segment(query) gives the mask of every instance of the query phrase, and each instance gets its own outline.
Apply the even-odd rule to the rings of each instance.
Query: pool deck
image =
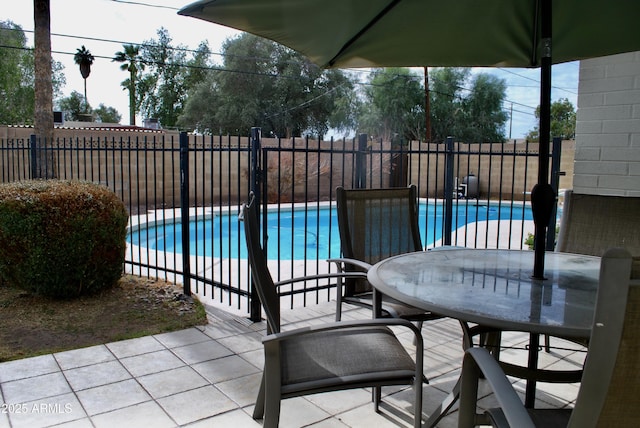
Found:
[[[217,306],[207,306],[209,323],[205,326],[20,360],[0,363],[0,428],[44,427],[85,428],[115,427],[120,428],[150,426],[155,428],[186,427],[260,427],[262,421],[254,421],[251,416],[264,362],[261,338],[265,333],[265,322],[252,323],[243,316],[234,315]],[[412,419],[412,394],[409,387],[383,387],[383,402],[380,413],[374,413],[368,389],[326,393],[284,400],[280,427],[410,427]],[[431,382],[424,387],[423,416],[427,417],[446,395],[458,377],[462,355],[460,327],[456,321],[447,318],[424,324],[423,331],[425,342],[425,374]],[[335,301],[282,311],[283,330],[332,321],[335,313]],[[579,389],[577,384],[541,384],[537,392],[536,407],[564,407],[573,403]],[[548,368],[578,368],[584,360],[585,352],[553,349],[551,353],[541,352],[540,366]],[[513,333],[502,342],[512,347],[503,351],[502,357],[523,363],[526,359],[527,334]],[[370,318],[370,311],[351,307],[345,312],[344,319]],[[457,426],[457,406],[437,426],[447,428]],[[410,352],[415,352],[411,336],[398,330],[400,338]],[[493,404],[493,398],[484,390],[479,405],[485,407]],[[524,384],[520,380],[514,384],[522,395]],[[554,346],[563,347],[561,339],[554,339]]]

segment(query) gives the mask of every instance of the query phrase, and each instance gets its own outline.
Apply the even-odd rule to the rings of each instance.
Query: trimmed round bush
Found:
[[[89,182],[50,180],[31,181],[0,185],[0,283],[15,286],[34,293],[59,298],[70,298],[92,293],[113,286],[122,275],[126,243],[128,215],[123,202],[107,187]]]

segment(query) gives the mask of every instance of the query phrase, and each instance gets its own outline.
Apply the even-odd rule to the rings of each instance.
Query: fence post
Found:
[[[38,166],[38,153],[37,139],[35,134],[30,134],[30,161],[31,165],[30,176],[29,178],[33,180],[35,178],[36,170]]]
[[[554,137],[552,141],[552,152],[551,175],[550,183],[556,196],[555,202],[553,205],[549,225],[547,232],[546,245],[546,250],[554,251],[556,238],[555,231],[556,227],[557,205],[559,193],[559,184],[560,176],[564,176],[566,174],[564,171],[560,171],[562,138],[558,137]]]
[[[453,137],[447,137],[445,151],[445,186],[444,190],[445,194],[444,198],[445,202],[444,211],[444,228],[443,233],[444,245],[451,245],[452,237],[453,196],[454,192],[454,156]]]
[[[190,296],[191,292],[190,284],[191,280],[190,265],[190,258],[189,207],[190,203],[189,188],[189,138],[187,132],[181,132],[179,137],[180,151],[180,196],[181,218],[182,244],[183,282],[183,294]]]
[[[259,158],[261,151],[261,128],[257,127],[251,127],[251,160],[250,183],[250,189],[254,196],[254,203],[256,206],[259,228],[260,230],[260,206],[262,202],[261,197],[262,176]],[[253,322],[261,322],[261,306],[258,294],[252,279],[250,279],[250,320]],[[265,232],[263,245],[266,249],[266,241],[267,237]]]
[[[365,155],[367,147],[368,139],[368,134],[359,134],[358,139],[358,149],[356,153],[356,159],[355,166],[356,164],[355,184],[354,188],[366,188],[366,160]]]

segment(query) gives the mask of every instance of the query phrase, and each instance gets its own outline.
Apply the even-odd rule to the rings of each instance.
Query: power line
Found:
[[[505,68],[496,68],[499,70],[516,76],[527,80],[530,80],[537,83],[537,85],[538,89],[540,86],[540,80],[521,74]],[[569,89],[556,86],[552,86],[552,88],[565,91],[574,95],[579,95],[574,91]]]
[[[55,33],[51,33],[52,36],[94,41],[124,45],[133,45],[141,47],[155,47],[159,45],[151,43],[141,43],[101,38]],[[256,75],[275,77],[275,75],[271,74],[252,72],[215,67],[199,67],[206,69]],[[222,57],[228,57],[252,60],[269,60],[269,58],[263,57],[248,57],[216,52],[209,52],[209,55],[214,55]],[[108,0],[114,2],[153,7],[173,9],[177,9],[172,7],[156,5],[145,3],[121,0]],[[497,69],[534,82],[538,82],[537,80],[505,68],[497,68]],[[178,46],[178,47],[167,46],[166,48],[170,50],[192,53],[197,53],[201,51]],[[504,103],[511,103],[534,110],[538,107],[526,105],[522,103],[505,98]],[[353,72],[373,74],[376,70],[350,69],[346,69]],[[399,74],[396,76],[411,79],[421,79],[421,77],[414,74],[404,75]],[[375,85],[369,82],[357,82],[360,86]],[[466,87],[459,86],[458,89],[470,92],[473,91]],[[565,88],[553,87],[573,94],[577,94]],[[104,59],[111,59],[113,58],[97,55],[93,57]],[[59,54],[75,55],[67,52],[52,51]],[[440,93],[440,95],[454,97],[453,94]],[[32,33],[32,30],[23,30],[21,31]],[[194,66],[182,65],[188,67],[199,68]],[[18,31],[18,29],[11,29]]]
[[[109,0],[112,2],[132,5],[149,7],[161,9],[167,9],[176,11],[180,9],[180,8],[171,7],[171,6],[158,5],[146,3],[132,1],[120,0]]]

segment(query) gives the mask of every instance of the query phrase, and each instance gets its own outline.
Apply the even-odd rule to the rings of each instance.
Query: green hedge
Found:
[[[38,180],[0,185],[0,283],[11,285],[39,294],[60,298],[69,298],[91,293],[114,285],[122,275],[126,243],[126,230],[128,215],[124,204],[113,192],[104,186],[86,182],[50,180]]]

